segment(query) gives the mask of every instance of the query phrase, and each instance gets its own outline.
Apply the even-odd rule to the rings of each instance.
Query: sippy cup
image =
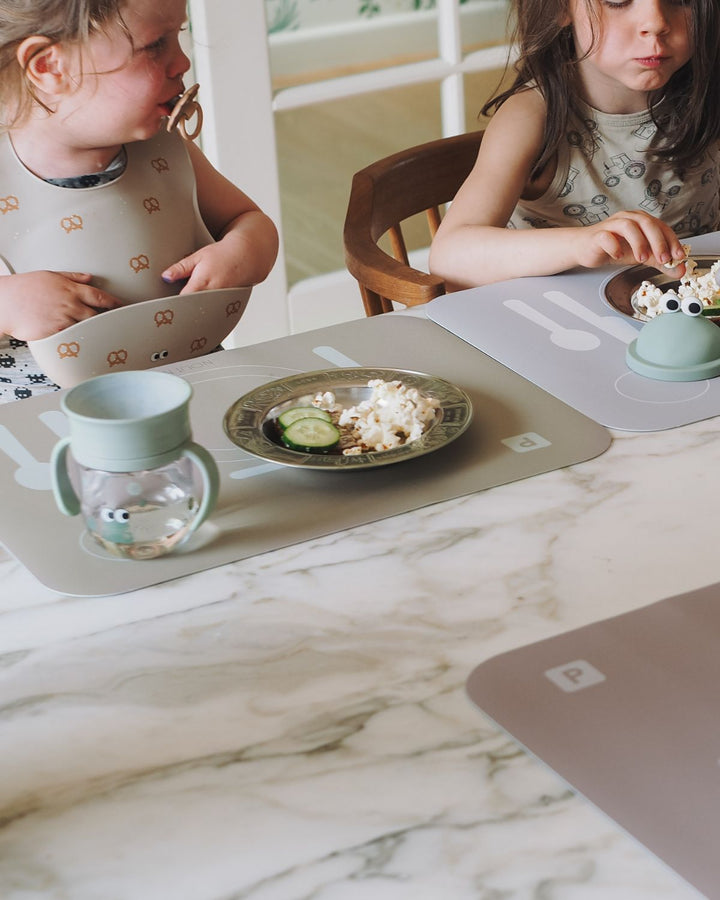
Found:
[[[169,553],[183,543],[211,512],[217,500],[220,475],[209,451],[192,441],[188,407],[193,388],[183,379],[165,372],[146,370],[105,374],[81,383],[62,396],[61,407],[69,419],[70,434],[55,445],[50,463],[54,496],[60,511],[70,516],[82,513],[87,530],[112,555],[134,559],[149,559]],[[198,492],[197,475],[203,487]]]

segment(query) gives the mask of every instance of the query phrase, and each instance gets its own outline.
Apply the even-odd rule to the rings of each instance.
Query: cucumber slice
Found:
[[[331,451],[338,443],[340,438],[340,432],[332,423],[316,417],[307,417],[298,419],[287,427],[281,435],[282,442],[290,449],[298,451],[315,453]]]
[[[299,407],[293,407],[286,410],[278,417],[278,422],[281,428],[285,429],[295,421],[304,418],[317,418],[329,422],[333,421],[328,411],[311,406],[301,406]]]

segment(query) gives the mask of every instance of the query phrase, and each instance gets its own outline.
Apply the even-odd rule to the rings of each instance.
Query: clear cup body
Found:
[[[181,457],[165,465],[151,469],[133,472],[108,472],[75,464],[75,474],[81,514],[88,532],[104,549],[113,555],[133,559],[150,559],[167,554],[180,546],[189,535],[200,506],[192,461],[186,457]]]

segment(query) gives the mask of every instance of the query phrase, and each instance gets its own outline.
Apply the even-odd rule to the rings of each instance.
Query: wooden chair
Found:
[[[354,174],[343,233],[346,265],[359,284],[366,314],[370,316],[392,311],[394,302],[412,306],[425,303],[446,292],[444,280],[410,267],[401,223],[419,213],[426,212],[431,239],[436,232],[441,220],[441,207],[453,198],[474,165],[483,132],[478,131],[433,141],[393,154]],[[392,257],[377,244],[385,233],[389,235]]]

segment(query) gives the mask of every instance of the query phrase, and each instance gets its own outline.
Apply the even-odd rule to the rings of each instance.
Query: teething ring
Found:
[[[179,127],[184,137],[189,140],[194,140],[200,133],[203,122],[203,114],[201,106],[195,99],[200,85],[196,83],[185,91],[175,105],[169,117],[167,124],[167,131],[170,132]],[[194,116],[196,116],[195,128],[189,133],[186,123]]]

